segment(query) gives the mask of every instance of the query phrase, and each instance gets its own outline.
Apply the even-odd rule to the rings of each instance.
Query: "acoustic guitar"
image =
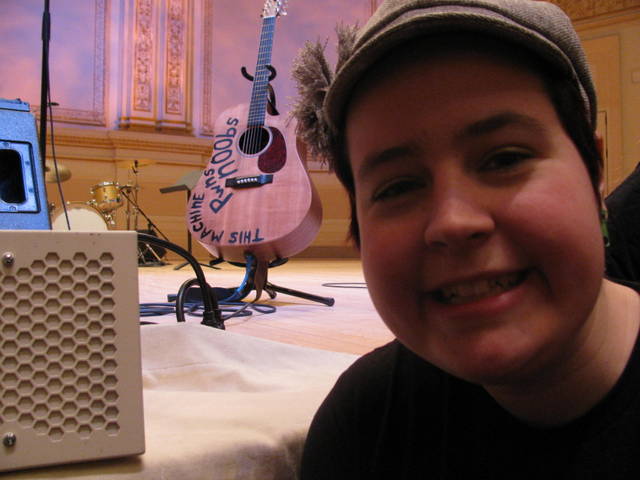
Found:
[[[305,248],[313,241],[320,227],[322,215],[321,203],[296,146],[295,124],[277,116],[267,116],[269,82],[274,69],[270,66],[276,18],[284,14],[284,1],[266,0],[262,14],[262,24],[257,64],[253,78],[250,103],[226,110],[216,121],[212,157],[192,192],[188,205],[186,219],[191,235],[214,256],[227,261],[245,263],[245,255],[249,253],[262,262],[291,257]]]

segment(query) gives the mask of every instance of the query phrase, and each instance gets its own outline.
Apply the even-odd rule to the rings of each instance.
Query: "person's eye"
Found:
[[[525,161],[533,156],[533,155],[530,151],[523,148],[513,147],[507,147],[492,152],[483,159],[480,166],[480,170],[485,171],[508,171],[520,165]]]
[[[424,183],[416,179],[403,178],[395,180],[386,183],[375,191],[371,199],[375,202],[383,201],[398,198],[422,187]]]

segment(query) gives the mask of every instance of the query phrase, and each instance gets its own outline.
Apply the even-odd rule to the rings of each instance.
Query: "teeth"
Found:
[[[513,273],[494,278],[458,284],[453,286],[443,288],[436,293],[437,298],[444,303],[453,304],[462,304],[498,294],[508,290],[518,285],[523,280],[523,274],[519,273]]]

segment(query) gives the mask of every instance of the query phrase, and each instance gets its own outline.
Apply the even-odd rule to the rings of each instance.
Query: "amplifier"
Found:
[[[0,229],[23,229],[40,230],[51,229],[46,197],[43,166],[40,159],[38,141],[34,116],[30,113],[29,104],[18,99],[10,100],[0,98]]]
[[[25,230],[0,230],[0,471],[140,454],[144,451],[137,259],[137,233],[132,231],[77,232]]]

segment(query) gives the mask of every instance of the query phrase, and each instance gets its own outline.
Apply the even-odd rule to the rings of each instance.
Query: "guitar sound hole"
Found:
[[[239,147],[242,153],[246,155],[254,155],[259,153],[266,148],[270,140],[270,135],[268,130],[263,127],[253,127],[246,130],[241,136],[239,140]]]

